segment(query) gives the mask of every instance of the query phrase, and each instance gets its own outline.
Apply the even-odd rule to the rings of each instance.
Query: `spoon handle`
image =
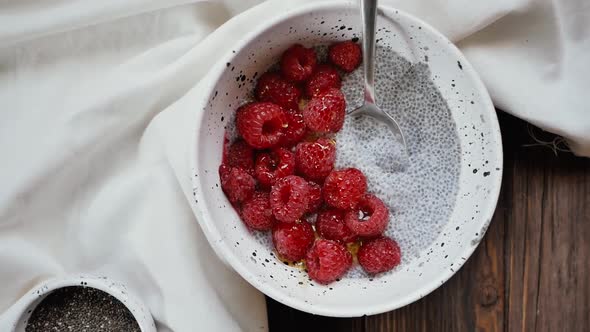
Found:
[[[364,99],[366,104],[375,104],[376,102],[374,84],[375,39],[377,0],[361,0],[361,17],[363,24],[363,57],[364,79]]]

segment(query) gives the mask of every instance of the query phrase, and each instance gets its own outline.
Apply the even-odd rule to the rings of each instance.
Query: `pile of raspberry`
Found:
[[[257,101],[241,106],[236,112],[236,126],[240,137],[232,143],[225,143],[223,162],[219,169],[222,189],[248,227],[256,231],[271,231],[274,246],[280,258],[293,262],[303,261],[310,278],[322,284],[333,282],[343,276],[353,263],[353,256],[349,248],[359,248],[355,258],[367,273],[376,274],[391,270],[400,263],[401,255],[400,248],[394,240],[383,235],[389,220],[389,209],[379,198],[367,192],[367,183],[364,174],[356,168],[335,169],[336,150],[334,136],[344,125],[346,102],[342,92],[340,72],[350,73],[361,64],[361,48],[351,40],[330,45],[328,53],[329,63],[319,63],[314,49],[295,44],[283,53],[280,62],[280,70],[267,72],[259,78],[254,93]]]

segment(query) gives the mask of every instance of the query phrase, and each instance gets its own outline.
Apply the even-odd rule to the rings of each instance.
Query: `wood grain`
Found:
[[[503,186],[495,215],[483,241],[469,260],[453,278],[425,298],[398,310],[378,315],[358,318],[342,319],[310,315],[287,307],[267,298],[270,331],[344,331],[348,332],[437,331],[590,331],[590,159],[578,158],[569,153],[559,153],[557,157],[552,150],[544,146],[528,146],[535,143],[529,135],[530,126],[522,121],[500,112],[499,117],[502,130],[505,155]],[[554,137],[534,128],[536,134],[550,139]]]

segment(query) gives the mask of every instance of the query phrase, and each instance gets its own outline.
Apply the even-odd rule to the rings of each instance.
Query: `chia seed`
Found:
[[[25,328],[25,332],[71,331],[82,332],[140,332],[139,325],[127,307],[120,301],[111,295],[100,290],[88,287],[73,286],[59,289],[52,292],[39,303],[31,315]]]

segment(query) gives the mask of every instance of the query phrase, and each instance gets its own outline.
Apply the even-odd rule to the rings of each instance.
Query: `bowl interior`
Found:
[[[24,332],[28,321],[37,306],[50,294],[54,291],[66,287],[77,286],[95,288],[111,295],[123,303],[131,313],[137,322],[142,332],[152,332],[156,331],[155,324],[151,315],[147,307],[132,294],[127,289],[123,284],[109,279],[105,277],[83,276],[77,276],[75,277],[57,278],[46,281],[37,286],[27,293],[19,303],[22,304],[17,313],[19,317],[14,324],[14,332]]]
[[[284,264],[275,258],[266,235],[248,231],[228,202],[220,188],[217,169],[221,161],[224,136],[234,117],[235,109],[250,98],[257,77],[277,61],[283,51],[295,42],[310,46],[361,37],[361,30],[357,8],[340,3],[339,5],[313,5],[278,18],[260,31],[253,32],[220,64],[212,70],[210,85],[205,87],[206,94],[198,122],[193,161],[194,191],[198,217],[210,242],[218,254],[255,287],[277,300],[293,307],[312,313],[333,316],[357,316],[382,312],[400,307],[424,296],[446,281],[463,263],[475,248],[485,232],[494,210],[500,185],[502,161],[501,140],[495,112],[488,95],[477,75],[461,54],[450,42],[424,23],[392,8],[383,7],[379,10],[377,40],[379,45],[390,48],[410,63],[421,64],[429,69],[429,78],[447,103],[452,126],[443,129],[453,131],[457,139],[457,165],[454,180],[457,189],[440,200],[449,205],[449,212],[429,243],[405,258],[402,264],[394,272],[374,277],[348,277],[326,286],[310,281],[304,271]],[[399,121],[402,128],[421,124],[401,115]],[[413,141],[421,139],[419,135],[436,135],[437,128],[423,128]],[[445,146],[436,147],[437,153],[446,154]],[[424,117],[430,116],[425,109]],[[441,186],[447,180],[441,179]]]

